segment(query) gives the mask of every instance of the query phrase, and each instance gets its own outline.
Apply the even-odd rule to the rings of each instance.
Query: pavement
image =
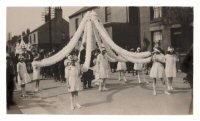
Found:
[[[67,92],[67,88],[65,83],[57,82],[51,79],[41,80],[40,87],[40,91],[36,93],[34,92],[35,82],[27,84],[26,88],[28,95],[27,97],[23,98],[20,97],[20,89],[14,93],[14,97],[17,104],[15,107],[11,107],[8,111],[8,114],[56,114],[79,115],[186,115],[190,114],[189,109],[191,102],[191,97],[192,91],[188,84],[183,82],[184,73],[179,72],[174,80],[174,89],[171,93],[171,95],[167,95],[163,93],[164,88],[160,80],[157,84],[157,96],[153,96],[152,85],[152,79],[147,75],[145,75],[145,79],[149,81],[149,84],[144,83],[140,84],[138,82],[137,77],[127,73],[126,75],[128,82],[118,81],[118,73],[112,73],[107,81],[107,86],[109,90],[105,92],[99,92],[97,87],[92,88],[83,90],[79,92],[79,102],[84,107],[80,109],[70,110],[70,100],[69,102],[70,93]]]

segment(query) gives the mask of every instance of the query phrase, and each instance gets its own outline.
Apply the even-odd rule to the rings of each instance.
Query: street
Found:
[[[145,75],[146,80],[150,82],[149,84],[144,83],[140,84],[138,83],[137,76],[133,76],[131,73],[126,73],[126,75],[128,82],[118,81],[118,73],[112,73],[110,77],[107,82],[107,86],[109,90],[105,92],[99,92],[97,87],[92,88],[83,90],[84,91],[79,92],[79,101],[83,108],[70,111],[70,102],[69,98],[71,94],[67,92],[66,83],[56,82],[53,80],[42,80],[40,84],[40,89],[41,89],[38,93],[34,93],[35,82],[27,84],[26,89],[28,93],[28,97],[24,98],[20,98],[20,91],[15,91],[14,95],[17,106],[20,112],[24,114],[62,114],[75,115],[79,114],[84,115],[188,115],[190,105],[191,101],[191,95],[192,91],[189,86],[189,84],[183,83],[184,74],[178,71],[177,76],[174,80],[174,89],[171,95],[165,95],[163,89],[165,88],[162,85],[161,81],[158,81],[157,86],[157,96],[153,96],[152,85],[152,79],[149,78],[149,75]],[[12,112],[12,107],[8,112]]]

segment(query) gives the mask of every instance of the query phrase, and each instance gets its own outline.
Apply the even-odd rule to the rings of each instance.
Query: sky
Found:
[[[7,34],[10,33],[11,33],[12,36],[16,35],[20,35],[22,32],[27,30],[28,27],[30,30],[31,31],[35,29],[44,23],[44,22],[42,18],[42,12],[44,12],[45,8],[46,7],[7,7],[7,26]],[[83,7],[62,7],[63,11],[63,18],[68,21],[69,21],[68,17],[75,12],[81,8]]]

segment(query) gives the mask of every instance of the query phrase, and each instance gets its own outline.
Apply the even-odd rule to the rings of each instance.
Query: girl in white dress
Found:
[[[22,55],[19,55],[18,59],[19,57],[19,62],[17,64],[17,73],[18,85],[22,86],[21,87],[21,96],[24,97],[26,96],[25,85],[31,81],[31,79],[27,71],[26,65],[24,61],[24,57]]]
[[[66,83],[68,78],[68,73],[69,67],[71,63],[71,55],[68,56],[67,55],[65,60],[64,61],[65,71],[65,75]]]
[[[119,80],[120,82],[122,77],[125,83],[126,81],[127,83],[127,80],[125,76],[125,74],[127,69],[126,64],[125,62],[118,62],[117,67],[117,71],[119,71]]]
[[[174,53],[174,48],[170,47],[168,47],[167,54],[165,56],[166,65],[165,68],[165,73],[168,80],[169,85],[168,86],[168,90],[173,90],[172,83],[174,77],[176,77],[176,71],[177,73],[176,64],[177,58]]]
[[[102,81],[101,83],[100,81],[99,87],[99,91],[106,91],[109,89],[107,88],[106,87],[106,80],[108,77],[110,68],[108,67],[110,67],[108,61],[107,56],[105,56],[106,52],[105,48],[104,50],[103,48],[102,51],[97,57],[97,62],[96,60],[97,68],[96,70],[99,75],[99,79],[103,80]]]
[[[146,81],[146,80],[143,72],[145,68],[144,65],[145,64],[138,63],[134,63],[134,70],[135,70],[138,77],[138,80],[140,84],[141,82],[141,75],[143,78],[144,82],[148,83],[147,84],[150,82]],[[141,52],[141,48],[139,47],[138,46],[136,53],[140,53]]]
[[[92,83],[96,84],[95,85],[95,86],[99,86],[99,83],[102,83],[102,81],[99,77],[99,74],[97,70],[98,69],[97,66],[97,57],[100,53],[100,50],[97,49],[95,53],[95,56],[93,62],[95,66],[94,66],[93,70],[95,78],[96,79],[92,80]]]
[[[80,65],[77,63],[75,62],[78,60],[76,60],[73,58],[72,57],[71,64],[68,69],[68,73],[67,76],[68,74],[67,84],[68,90],[71,94],[70,100],[71,102],[71,110],[74,110],[75,106],[78,108],[79,108],[83,107],[78,103],[78,91],[82,90],[81,78],[79,77],[81,76]]]
[[[165,73],[164,70],[165,56],[160,52],[162,51],[160,47],[154,47],[154,54],[152,58],[153,63],[152,67],[150,71],[150,77],[154,79],[153,82],[153,95],[156,95],[157,94],[156,89],[156,79],[159,78],[163,83],[165,85],[163,78]],[[167,90],[167,88],[164,92],[165,94],[170,95],[170,94]]]
[[[33,71],[33,79],[36,83],[35,93],[36,92],[40,91],[39,90],[39,86],[41,78],[41,73],[40,75],[41,69],[41,68],[36,66],[35,63],[35,62],[40,60],[40,55],[38,54],[34,59],[32,63]]]

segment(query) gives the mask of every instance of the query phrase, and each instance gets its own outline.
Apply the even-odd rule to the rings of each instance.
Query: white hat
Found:
[[[161,48],[159,47],[155,47],[152,49],[156,52],[160,52],[159,53],[161,52]]]
[[[141,48],[139,47],[137,47],[137,51],[141,50]]]
[[[174,51],[174,48],[173,48],[169,46],[167,49],[167,51],[172,52]]]
[[[23,55],[19,55],[18,58],[19,59],[24,59],[24,56]]]

